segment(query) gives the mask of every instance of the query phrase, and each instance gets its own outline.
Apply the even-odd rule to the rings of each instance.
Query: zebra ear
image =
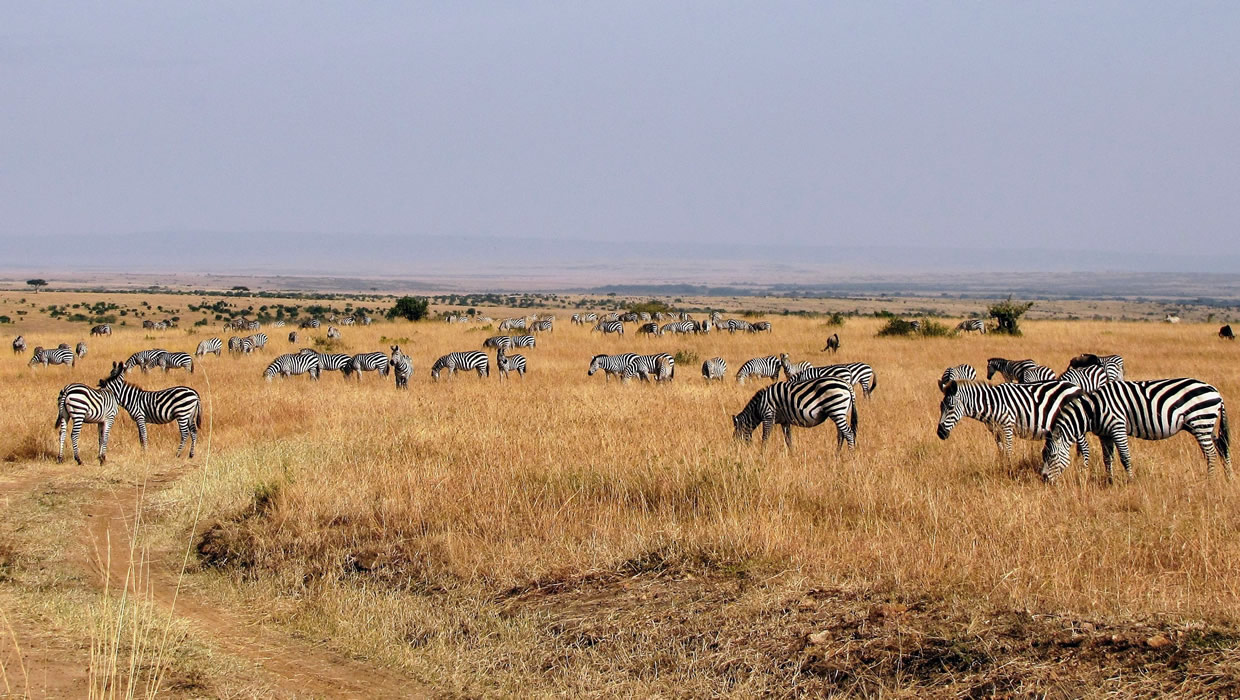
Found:
[[[945,396],[950,396],[956,393],[958,386],[956,380],[949,380],[944,384],[940,384],[941,390]]]

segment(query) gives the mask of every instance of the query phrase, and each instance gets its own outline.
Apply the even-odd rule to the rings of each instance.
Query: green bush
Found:
[[[699,356],[694,352],[690,350],[679,350],[673,356],[677,366],[688,367],[695,366],[699,360]]]
[[[944,337],[952,335],[952,329],[941,323],[925,319],[919,321],[920,329],[915,329],[913,322],[898,318],[891,318],[883,328],[878,332],[877,336],[895,336]]]
[[[833,312],[829,317],[826,323],[827,326],[835,327],[844,325],[846,318],[841,312]]]
[[[989,316],[996,319],[998,326],[993,332],[1017,336],[1022,335],[1019,325],[1019,318],[1033,306],[1033,302],[1027,302],[1023,303],[1013,302],[1010,295],[1006,300],[993,305],[988,308]]]
[[[652,315],[659,312],[666,313],[671,312],[672,308],[665,302],[656,300],[649,300],[631,306],[628,310],[633,313],[648,313]]]
[[[388,318],[402,318],[412,321],[418,321],[426,318],[429,312],[429,300],[424,297],[405,296],[398,299],[393,307],[387,314]]]

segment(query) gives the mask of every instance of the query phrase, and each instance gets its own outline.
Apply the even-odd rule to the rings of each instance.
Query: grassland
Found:
[[[144,540],[158,568],[176,570],[192,544],[186,594],[296,638],[411,678],[410,685],[446,695],[982,694],[1014,692],[1236,694],[1240,675],[1240,544],[1233,535],[1240,521],[1235,481],[1206,477],[1204,460],[1190,437],[1134,445],[1136,479],[1111,486],[1077,462],[1059,486],[1047,487],[1034,474],[1039,444],[1024,441],[1006,462],[982,425],[967,421],[945,443],[936,437],[938,375],[945,366],[997,356],[1032,357],[1059,370],[1078,352],[1122,353],[1131,378],[1193,376],[1215,384],[1231,403],[1240,395],[1239,346],[1216,339],[1216,325],[1029,321],[1024,337],[876,338],[878,320],[851,319],[840,329],[812,319],[774,317],[772,334],[618,339],[571,326],[562,311],[554,333],[540,337],[525,380],[463,376],[433,384],[428,367],[443,352],[478,348],[491,330],[439,323],[385,322],[343,329],[345,352],[384,350],[397,341],[416,363],[408,392],[397,392],[389,378],[262,381],[262,369],[289,345],[276,329],[266,354],[207,359],[194,374],[136,376],[147,388],[183,382],[198,389],[207,405],[209,442],[191,467],[174,459],[176,429],[156,426],[145,455],[127,416],[118,421],[106,466],[55,466],[55,393],[68,381],[96,382],[112,361],[149,346],[188,351],[219,327],[147,333],[131,326],[90,342],[90,353],[77,368],[28,369],[25,355],[0,361],[0,470],[32,489],[11,491],[0,592],[18,639],[30,634],[67,653],[83,653],[98,595],[77,562],[91,558],[77,532],[93,497],[163,475],[142,500]],[[861,403],[858,450],[837,455],[831,427],[794,431],[795,449],[733,442],[729,419],[764,382],[705,384],[700,361],[720,354],[733,373],[746,358],[780,352],[817,363],[865,360],[877,369],[878,389]],[[259,695],[274,691],[261,666],[232,646],[215,644],[210,629],[190,623],[171,636],[166,687],[191,695]],[[585,373],[593,353],[657,350],[683,354],[672,385],[622,384]],[[83,340],[89,326],[45,319],[35,311],[18,324],[31,346]],[[844,340],[838,357],[818,352],[831,331]],[[84,431],[84,454],[95,450],[94,431]],[[478,309],[499,319],[505,309]]]

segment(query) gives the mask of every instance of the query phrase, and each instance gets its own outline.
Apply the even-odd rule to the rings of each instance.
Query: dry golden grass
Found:
[[[198,479],[185,479],[155,496],[148,518],[172,551],[194,527],[201,535],[202,561],[191,583],[349,652],[407,669],[433,687],[466,694],[514,692],[682,694],[910,691],[947,683],[932,673],[877,672],[871,685],[808,671],[805,638],[820,621],[794,613],[819,600],[920,601],[976,634],[1000,611],[1029,611],[1113,624],[1240,625],[1240,543],[1232,534],[1240,520],[1235,482],[1206,477],[1204,461],[1191,437],[1133,444],[1136,479],[1107,487],[1096,462],[1087,472],[1078,461],[1058,486],[1046,487],[1034,473],[1040,443],[1018,442],[1014,463],[1003,462],[987,430],[967,419],[945,443],[935,436],[941,369],[966,361],[983,371],[988,356],[1030,357],[1059,370],[1078,352],[1122,353],[1130,378],[1193,376],[1216,385],[1233,405],[1240,396],[1237,345],[1216,340],[1214,326],[1030,321],[1024,338],[878,339],[876,320],[851,320],[840,330],[810,320],[775,318],[773,334],[617,339],[572,326],[563,310],[555,331],[526,350],[530,371],[525,380],[463,375],[433,384],[428,367],[444,352],[477,348],[494,331],[439,323],[386,323],[343,329],[346,352],[385,350],[395,337],[416,364],[408,392],[397,392],[390,378],[261,381],[267,361],[290,348],[277,328],[265,354],[205,359],[198,373],[134,375],[146,388],[185,383],[198,388],[212,415],[214,452],[202,523],[194,523]],[[794,429],[795,449],[733,442],[730,419],[765,381],[704,383],[700,361],[723,355],[731,376],[745,359],[784,351],[817,364],[862,360],[875,366],[879,384],[872,400],[861,399],[858,449],[836,455],[834,428]],[[66,381],[97,382],[111,361],[150,346],[191,352],[202,337],[229,334],[216,328],[207,332],[118,330],[115,337],[89,340],[92,352],[78,368],[26,369],[24,356],[0,364],[5,405],[24,408],[0,412],[0,459],[25,463],[55,458],[55,395]],[[619,383],[585,375],[593,353],[655,350],[696,354],[670,386]],[[109,470],[173,463],[176,428],[154,426],[149,454],[140,455],[133,422],[123,416],[112,434]],[[833,330],[844,340],[838,357],[818,352]],[[73,342],[83,337],[48,325],[46,336]],[[83,430],[83,456],[95,452],[95,432]]]

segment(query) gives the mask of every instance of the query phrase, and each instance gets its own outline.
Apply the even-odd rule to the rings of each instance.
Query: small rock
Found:
[[[827,631],[823,631],[808,635],[808,642],[812,645],[820,646],[826,644],[831,641],[831,634]]]
[[[1088,622],[1084,622],[1080,624],[1080,630],[1084,633],[1091,634],[1096,632],[1096,626],[1092,623]]]
[[[1157,635],[1146,639],[1146,645],[1153,649],[1159,649],[1167,646],[1173,643],[1165,636],[1161,635]]]

